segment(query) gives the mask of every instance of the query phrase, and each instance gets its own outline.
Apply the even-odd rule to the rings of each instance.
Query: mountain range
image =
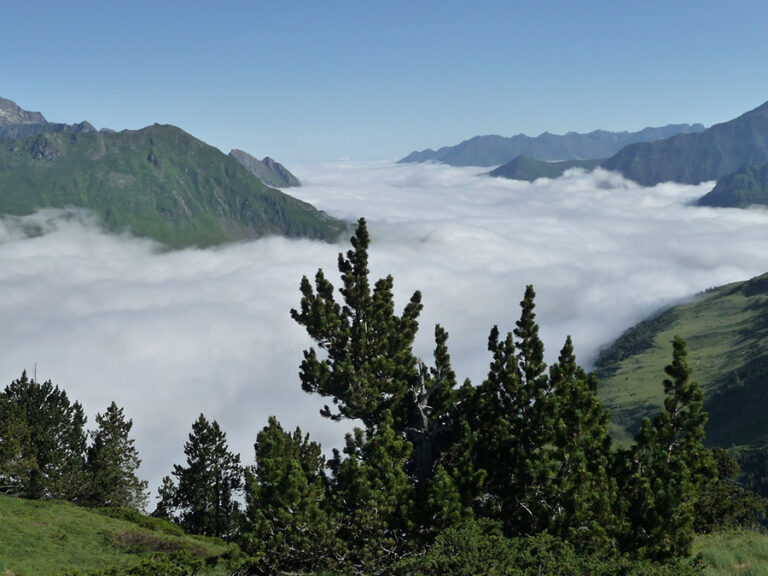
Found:
[[[573,132],[562,135],[551,134],[546,132],[536,137],[532,137],[521,134],[510,137],[495,135],[476,136],[453,146],[443,147],[436,151],[429,149],[421,151],[415,151],[397,162],[408,163],[434,161],[456,166],[496,166],[501,165],[521,155],[538,160],[553,161],[584,159],[608,158],[629,144],[663,139],[676,134],[700,132],[705,129],[703,125],[676,124],[662,127],[651,127],[635,132],[614,132],[599,130],[584,134]]]
[[[272,235],[333,240],[346,228],[345,224],[278,190],[268,187],[237,160],[174,126],[153,125],[139,130],[110,131],[80,130],[77,125],[50,125],[40,113],[24,111],[9,100],[0,101],[0,124],[7,134],[0,142],[0,214],[17,215],[29,214],[40,208],[85,208],[94,212],[106,228],[152,238],[170,247],[205,246]],[[273,161],[270,168],[286,177],[291,173]]]
[[[628,145],[602,164],[603,168],[619,172],[628,178],[646,186],[668,181],[696,184],[706,181],[716,180],[741,169],[750,164],[768,162],[768,101],[760,106],[732,120],[718,124],[698,133],[683,133],[658,141]]]

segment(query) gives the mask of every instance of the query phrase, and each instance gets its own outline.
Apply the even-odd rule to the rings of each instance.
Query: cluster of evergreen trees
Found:
[[[302,389],[330,399],[321,413],[332,420],[353,419],[359,424],[327,461],[320,446],[299,429],[288,431],[273,417],[255,438],[255,463],[246,466],[229,450],[223,430],[200,414],[185,445],[186,465],[176,465],[161,486],[155,515],[178,521],[188,531],[237,541],[250,559],[247,570],[253,573],[310,573],[328,569],[361,574],[530,573],[519,567],[537,562],[534,572],[582,566],[573,573],[608,573],[610,565],[629,575],[628,563],[666,563],[670,574],[695,573],[696,567],[675,563],[690,554],[693,535],[726,524],[752,524],[765,509],[765,502],[732,482],[739,469],[725,451],[705,449],[701,390],[691,379],[684,342],[676,337],[666,374],[664,411],[644,423],[632,448],[613,448],[607,429],[608,415],[598,400],[596,379],[578,366],[568,337],[554,365],[547,367],[536,321],[534,288],[526,288],[515,329],[505,335],[494,326],[487,341],[491,360],[487,378],[478,385],[457,382],[447,349],[448,333],[436,325],[434,355],[431,366],[413,354],[421,307],[421,293],[415,292],[399,316],[395,311],[392,277],[369,281],[367,227],[361,218],[348,253],[339,255],[340,299],[321,269],[311,281],[302,278],[300,307],[290,313],[318,345],[304,352],[300,373]],[[85,447],[83,410],[47,383],[42,387],[23,378],[7,388],[0,409],[14,417],[0,422],[0,478],[5,488],[27,497],[62,497],[99,505],[139,506],[143,485],[130,476],[138,462],[126,436],[131,427],[114,404],[100,417],[89,448]],[[58,415],[55,429],[43,416],[29,417],[27,396],[39,388]],[[119,477],[128,491],[106,497],[106,486],[120,485]],[[59,449],[28,446],[50,441]]]
[[[105,412],[96,416],[97,428],[89,432],[85,430],[86,418],[79,402],[70,403],[66,393],[50,382],[39,383],[24,372],[19,379],[13,381],[0,395],[0,492],[32,499],[50,498],[67,500],[87,506],[108,507],[143,508],[147,501],[147,483],[137,478],[136,471],[140,463],[130,432],[133,421],[126,420],[122,409],[112,402]]]

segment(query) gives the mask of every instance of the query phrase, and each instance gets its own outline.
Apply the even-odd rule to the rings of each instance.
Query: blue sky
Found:
[[[227,152],[236,146],[260,157],[268,154],[285,163],[340,159],[398,159],[413,150],[454,144],[475,135],[607,130],[631,130],[679,122],[724,122],[768,100],[768,81],[764,61],[768,48],[768,3],[759,1],[551,1],[531,2],[379,1],[177,2],[18,2],[14,0],[2,3],[0,94],[26,109],[40,111],[52,122],[89,121],[98,127],[135,129],[156,122],[174,124]]]

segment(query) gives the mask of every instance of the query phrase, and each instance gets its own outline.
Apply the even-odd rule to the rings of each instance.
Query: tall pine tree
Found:
[[[215,420],[210,423],[202,413],[193,424],[188,440],[185,444],[186,466],[174,465],[173,475],[177,478],[177,485],[164,481],[161,491],[161,500],[156,515],[174,516],[186,530],[193,533],[230,539],[235,535],[241,515],[237,498],[243,487],[243,473],[239,456],[230,452],[226,440],[226,435]],[[172,505],[167,501],[172,493]]]
[[[279,572],[315,572],[322,568],[334,567],[340,547],[337,535],[339,526],[326,498],[327,482],[324,471],[325,461],[319,445],[312,441],[297,428],[293,434],[286,432],[274,417],[270,417],[268,425],[259,433],[255,445],[256,465],[246,470],[246,524],[242,542],[243,547],[253,558],[251,570],[263,574],[273,574]]]
[[[300,372],[303,390],[331,398],[333,408],[326,405],[322,414],[333,419],[359,419],[365,427],[364,443],[385,430],[382,423],[387,420],[394,434],[407,439],[411,446],[409,458],[403,465],[416,490],[414,494],[422,510],[428,497],[427,488],[438,461],[452,440],[455,397],[455,379],[446,345],[448,333],[439,326],[435,327],[435,364],[430,368],[414,355],[412,348],[418,328],[418,317],[422,308],[420,292],[415,292],[400,315],[395,314],[392,276],[377,280],[371,289],[368,265],[368,248],[370,240],[365,220],[361,218],[351,240],[352,248],[338,257],[338,267],[342,282],[340,290],[341,302],[336,301],[333,285],[327,280],[322,269],[317,272],[313,286],[306,277],[301,280],[301,308],[291,310],[292,318],[303,327],[321,350],[320,356],[314,348],[305,351]]]
[[[98,507],[115,507],[143,509],[147,500],[147,482],[140,479],[135,475],[140,463],[133,439],[129,437],[133,422],[125,419],[122,409],[112,402],[105,412],[96,416],[97,430],[91,433],[92,441],[87,453],[86,469],[88,476],[87,490],[84,499],[85,504]]]
[[[7,435],[0,438],[0,445],[8,446],[1,451],[10,453],[9,460],[0,466],[0,472],[4,467],[12,472],[2,482],[10,487],[5,490],[30,499],[53,498],[79,502],[84,493],[86,481],[84,467],[87,442],[85,428],[86,418],[79,402],[70,403],[67,394],[49,381],[40,383],[33,379],[29,379],[25,370],[19,379],[13,381],[3,392],[4,400],[1,408],[7,417],[5,425],[0,427],[0,433]]]
[[[642,557],[660,560],[689,555],[694,534],[695,507],[704,482],[716,481],[716,465],[710,453],[703,447],[704,431],[707,415],[702,411],[703,396],[698,384],[690,379],[691,370],[687,363],[687,349],[683,339],[676,336],[673,341],[673,361],[666,369],[664,410],[653,419],[645,419],[635,439],[637,443],[630,450],[619,454],[617,475],[620,483],[620,497],[618,503],[621,515],[625,520],[622,533],[623,547]]]

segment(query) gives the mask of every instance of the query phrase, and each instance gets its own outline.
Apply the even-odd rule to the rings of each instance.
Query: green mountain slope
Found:
[[[700,133],[680,134],[660,141],[634,144],[626,147],[602,164],[604,168],[620,172],[626,177],[643,185],[652,185],[665,181],[692,183],[714,180],[736,171],[749,164],[768,161],[768,102],[730,121],[715,125]]]
[[[509,162],[489,172],[489,176],[519,180],[523,180],[532,182],[539,178],[556,178],[560,176],[567,170],[573,168],[582,168],[586,170],[591,170],[599,166],[603,160],[599,159],[589,160],[569,160],[557,162],[549,162],[535,159],[523,156],[519,156]]]
[[[700,199],[698,204],[703,206],[724,207],[745,207],[756,204],[768,205],[768,163],[748,165],[734,173],[722,177],[711,191]]]
[[[227,565],[228,547],[220,541],[186,534],[177,526],[167,522],[126,511],[112,511],[117,517],[111,517],[91,509],[81,508],[67,502],[21,500],[0,494],[0,576],[52,576],[74,572],[83,573],[106,570],[112,568],[124,571],[150,560],[153,554],[162,553],[177,557],[185,563],[202,565],[199,574],[216,575],[228,574],[231,570]]]
[[[601,382],[601,397],[611,411],[616,434],[625,440],[636,431],[642,418],[657,411],[661,405],[663,393],[664,366],[669,363],[671,356],[671,341],[674,335],[680,335],[688,341],[689,360],[694,376],[705,392],[705,408],[709,413],[706,442],[711,446],[757,448],[768,447],[768,358],[768,274],[747,281],[724,286],[703,293],[692,301],[666,310],[628,330],[623,336],[601,353],[596,362],[596,372]]]
[[[155,125],[140,130],[115,133],[47,133],[32,137],[0,140],[0,213],[22,215],[44,207],[82,207],[94,211],[108,229],[115,231],[129,230],[136,235],[150,237],[172,247],[207,246],[231,241],[277,235],[331,240],[337,238],[345,225],[307,204],[266,186],[235,160],[176,127]]]
[[[700,124],[678,124],[661,127],[649,127],[636,132],[613,132],[602,130],[597,130],[587,133],[570,132],[561,136],[545,132],[535,137],[520,134],[510,137],[495,135],[476,136],[453,146],[445,146],[436,151],[431,149],[415,151],[397,162],[404,163],[434,161],[457,166],[494,166],[503,164],[521,155],[541,160],[556,161],[571,159],[584,159],[607,158],[631,143],[659,140],[680,133],[704,131],[704,126]]]

